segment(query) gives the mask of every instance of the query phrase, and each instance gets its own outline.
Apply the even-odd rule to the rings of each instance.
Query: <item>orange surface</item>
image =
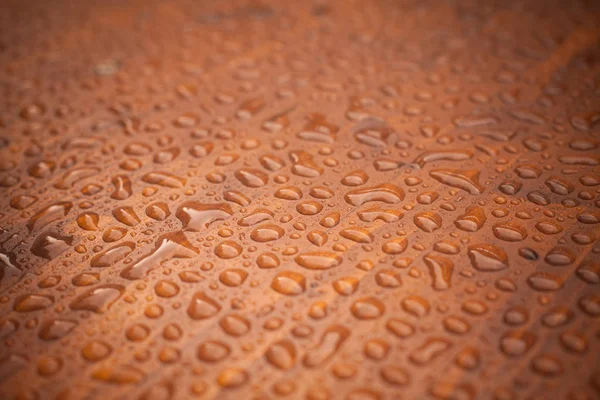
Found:
[[[600,208],[600,58],[598,1],[390,1],[147,1],[3,1],[0,17],[0,394],[1,399],[577,399],[600,399]]]

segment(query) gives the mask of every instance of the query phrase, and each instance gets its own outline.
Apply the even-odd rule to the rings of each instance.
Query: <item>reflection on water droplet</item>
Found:
[[[121,297],[125,289],[122,285],[112,284],[105,284],[96,287],[85,292],[69,304],[72,310],[85,310],[99,313],[103,313],[110,309],[115,302]]]
[[[217,314],[222,308],[220,304],[214,300],[203,293],[198,291],[193,297],[187,309],[187,314],[193,319],[197,320],[206,319],[211,317]]]
[[[238,256],[242,253],[243,248],[236,242],[227,240],[218,244],[215,248],[215,253],[219,258],[226,259],[230,259],[234,258]]]
[[[332,268],[338,266],[342,262],[342,258],[335,253],[321,252],[309,252],[301,254],[295,257],[295,261],[302,267],[313,270],[322,270]]]
[[[304,292],[306,288],[306,278],[302,275],[298,273],[289,271],[285,271],[277,274],[273,279],[271,286],[272,289],[282,294],[287,295],[298,295]]]
[[[359,299],[354,302],[351,307],[351,312],[356,318],[361,320],[366,319],[373,319],[378,318],[385,312],[385,307],[383,303],[379,300],[373,297],[367,297],[365,298]]]
[[[468,254],[473,267],[481,271],[498,271],[508,267],[508,258],[505,252],[501,248],[488,244],[481,244],[477,245],[473,245],[468,247]]]

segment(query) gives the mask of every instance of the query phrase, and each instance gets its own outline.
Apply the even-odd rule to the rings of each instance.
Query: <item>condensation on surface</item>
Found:
[[[369,1],[345,0],[294,2],[272,1],[6,2],[0,21],[0,393],[4,399],[495,399],[600,399],[600,224],[600,61],[598,4],[592,1]]]

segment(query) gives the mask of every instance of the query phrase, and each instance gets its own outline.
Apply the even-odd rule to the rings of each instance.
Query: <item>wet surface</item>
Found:
[[[592,1],[340,1],[318,2],[232,1],[30,2],[6,2],[0,18],[0,278],[0,392],[5,399],[456,399],[600,399],[600,194],[600,58],[598,4]]]

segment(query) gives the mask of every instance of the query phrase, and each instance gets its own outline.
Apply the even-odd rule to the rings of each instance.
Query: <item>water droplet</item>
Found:
[[[192,201],[181,204],[176,213],[177,218],[182,222],[184,229],[189,229],[193,231],[202,231],[209,227],[213,222],[226,220],[233,215],[233,211],[229,205],[225,203],[209,204],[204,204]]]
[[[251,325],[249,321],[245,318],[239,315],[232,314],[222,318],[219,323],[225,333],[237,337],[242,336],[248,333],[251,329]]]
[[[250,235],[251,239],[257,242],[263,243],[273,241],[278,239],[282,237],[285,233],[284,229],[276,225],[272,224],[262,224],[253,230]]]
[[[230,389],[239,387],[243,385],[248,381],[249,377],[248,373],[244,370],[239,368],[227,368],[220,373],[218,379],[218,383],[222,388]]]
[[[378,201],[390,204],[396,204],[403,200],[405,196],[403,191],[399,187],[389,184],[383,184],[378,186],[354,190],[347,193],[344,197],[347,203],[354,206],[360,206],[368,202]]]
[[[47,341],[56,340],[64,337],[70,333],[77,325],[76,321],[64,319],[53,319],[47,321],[43,323],[40,329],[38,336],[42,339]]]
[[[414,215],[414,221],[415,225],[423,231],[429,233],[441,228],[442,226],[442,218],[437,213],[429,212],[424,212]]]
[[[340,232],[340,236],[353,241],[357,243],[372,243],[374,239],[371,233],[367,230],[363,228],[353,227],[355,228],[349,228],[345,229]]]
[[[323,334],[318,345],[308,350],[305,354],[303,361],[304,365],[309,368],[314,368],[319,366],[334,356],[334,355],[340,348],[350,335],[350,331],[346,328],[340,325],[333,325],[326,329]]]
[[[213,363],[221,361],[225,359],[231,352],[231,348],[225,343],[221,341],[213,340],[211,341],[206,341],[199,345],[197,352],[197,356],[201,361]]]
[[[505,223],[495,224],[492,228],[495,237],[499,238],[498,239],[510,242],[520,241],[524,240],[527,236],[527,232],[524,227],[518,224],[508,222],[510,223]]]
[[[468,247],[468,254],[474,268],[486,272],[498,271],[508,267],[508,258],[504,250],[495,246],[487,244],[481,244],[477,245],[473,245]]]
[[[233,241],[228,240],[220,243],[215,247],[215,253],[219,258],[224,259],[230,259],[234,258],[238,256],[242,253],[243,249],[239,244]]]
[[[255,169],[246,168],[235,171],[235,177],[245,186],[252,188],[256,188],[264,186],[268,183],[268,175],[262,171]]]
[[[479,183],[479,178],[480,172],[476,170],[462,171],[464,170],[446,170],[438,169],[430,171],[430,176],[442,183],[465,191],[473,195],[477,195],[482,193],[484,189]]]
[[[475,232],[483,227],[487,219],[484,211],[482,207],[473,206],[466,209],[465,213],[461,216],[455,221],[455,225],[460,229],[469,232]]]
[[[85,310],[99,313],[103,313],[110,309],[115,302],[121,297],[125,289],[123,286],[115,284],[105,284],[96,287],[85,292],[69,304],[72,310]]]
[[[291,341],[287,340],[281,340],[270,345],[265,354],[266,359],[270,364],[279,369],[286,370],[291,368],[295,365],[296,361],[296,351],[295,347]]]
[[[54,296],[43,295],[31,294],[29,295],[23,295],[16,298],[14,304],[14,310],[21,313],[37,311],[42,310],[51,306],[54,304]]]
[[[302,267],[307,269],[316,270],[320,270],[329,269],[338,266],[342,262],[342,258],[335,253],[321,252],[308,252],[297,256],[295,259],[296,263]]]
[[[521,356],[531,349],[531,347],[535,344],[537,340],[537,336],[530,332],[526,331],[511,331],[502,336],[500,343],[500,348],[502,352],[508,356],[512,357]]]
[[[197,292],[193,297],[188,307],[187,312],[189,316],[193,319],[197,320],[206,319],[211,317],[217,314],[222,308],[220,304],[208,296],[201,292]]]
[[[306,288],[306,278],[302,275],[298,273],[289,271],[284,271],[277,274],[273,279],[271,284],[271,288],[279,293],[290,296],[298,295],[304,292]]]
[[[367,297],[356,300],[352,305],[351,310],[352,314],[358,319],[362,320],[379,318],[385,312],[385,307],[383,303],[379,300],[373,297]]]

